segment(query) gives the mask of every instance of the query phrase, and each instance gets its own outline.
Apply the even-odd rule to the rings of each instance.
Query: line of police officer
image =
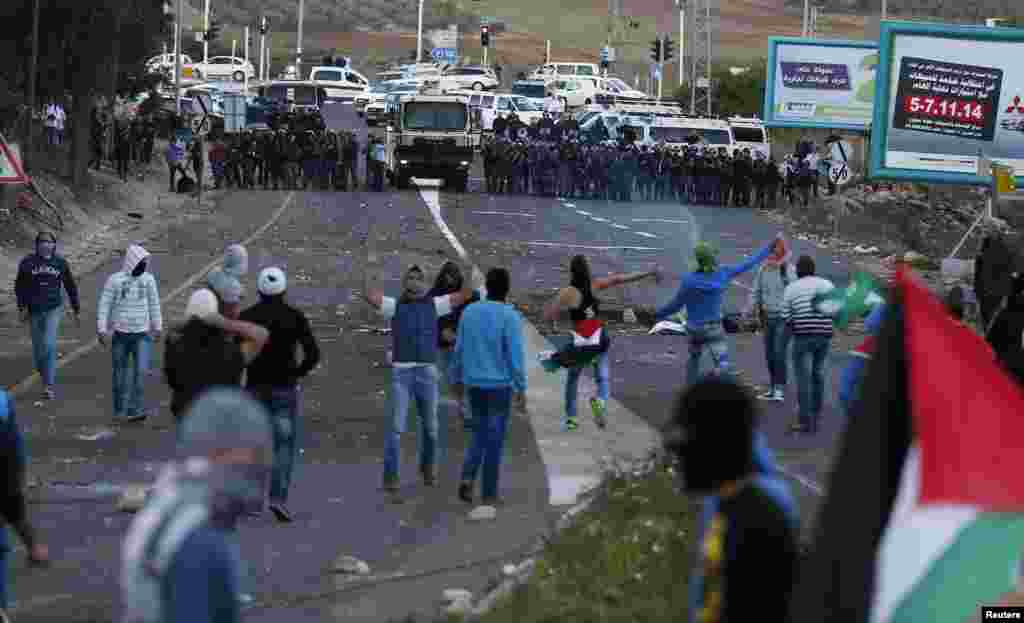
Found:
[[[507,118],[495,118],[492,135],[485,138],[482,147],[487,192],[631,201],[635,199],[719,205],[754,206],[764,209],[773,208],[779,192],[797,184],[798,179],[783,177],[786,171],[774,159],[746,149],[737,149],[731,155],[726,147],[713,148],[701,143],[696,135],[683,147],[636,145],[630,128],[615,140],[610,140],[602,124],[597,131],[580,131],[578,123],[567,115],[557,121],[548,115],[527,126],[513,113]]]

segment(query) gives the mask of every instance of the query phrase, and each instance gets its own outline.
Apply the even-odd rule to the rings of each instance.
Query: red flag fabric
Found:
[[[919,503],[969,505],[981,512],[1024,512],[1024,479],[1020,478],[1024,449],[1024,389],[1001,368],[982,339],[955,321],[936,298],[904,266],[895,275],[905,309],[905,345],[908,363],[908,389],[913,425],[921,452],[921,485]]]

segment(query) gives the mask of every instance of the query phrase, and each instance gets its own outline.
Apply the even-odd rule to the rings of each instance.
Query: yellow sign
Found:
[[[996,182],[996,189],[998,193],[1010,193],[1016,191],[1016,179],[1015,170],[1011,167],[1000,165],[993,165],[993,172]]]
[[[182,76],[188,78],[192,78],[193,76],[193,68],[191,67],[183,67],[182,70]]]

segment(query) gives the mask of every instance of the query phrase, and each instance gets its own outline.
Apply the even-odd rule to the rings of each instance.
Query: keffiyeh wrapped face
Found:
[[[694,265],[693,270],[700,272],[710,273],[717,269],[718,265],[718,250],[709,243],[702,241],[695,246],[694,253]]]

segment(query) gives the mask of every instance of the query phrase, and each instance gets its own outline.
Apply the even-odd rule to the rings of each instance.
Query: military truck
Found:
[[[473,113],[465,96],[442,95],[435,85],[427,84],[416,93],[399,96],[385,135],[386,151],[386,171],[393,184],[400,189],[407,188],[411,177],[443,179],[446,187],[464,193],[468,184],[469,171],[480,143],[480,126],[478,116]]]

